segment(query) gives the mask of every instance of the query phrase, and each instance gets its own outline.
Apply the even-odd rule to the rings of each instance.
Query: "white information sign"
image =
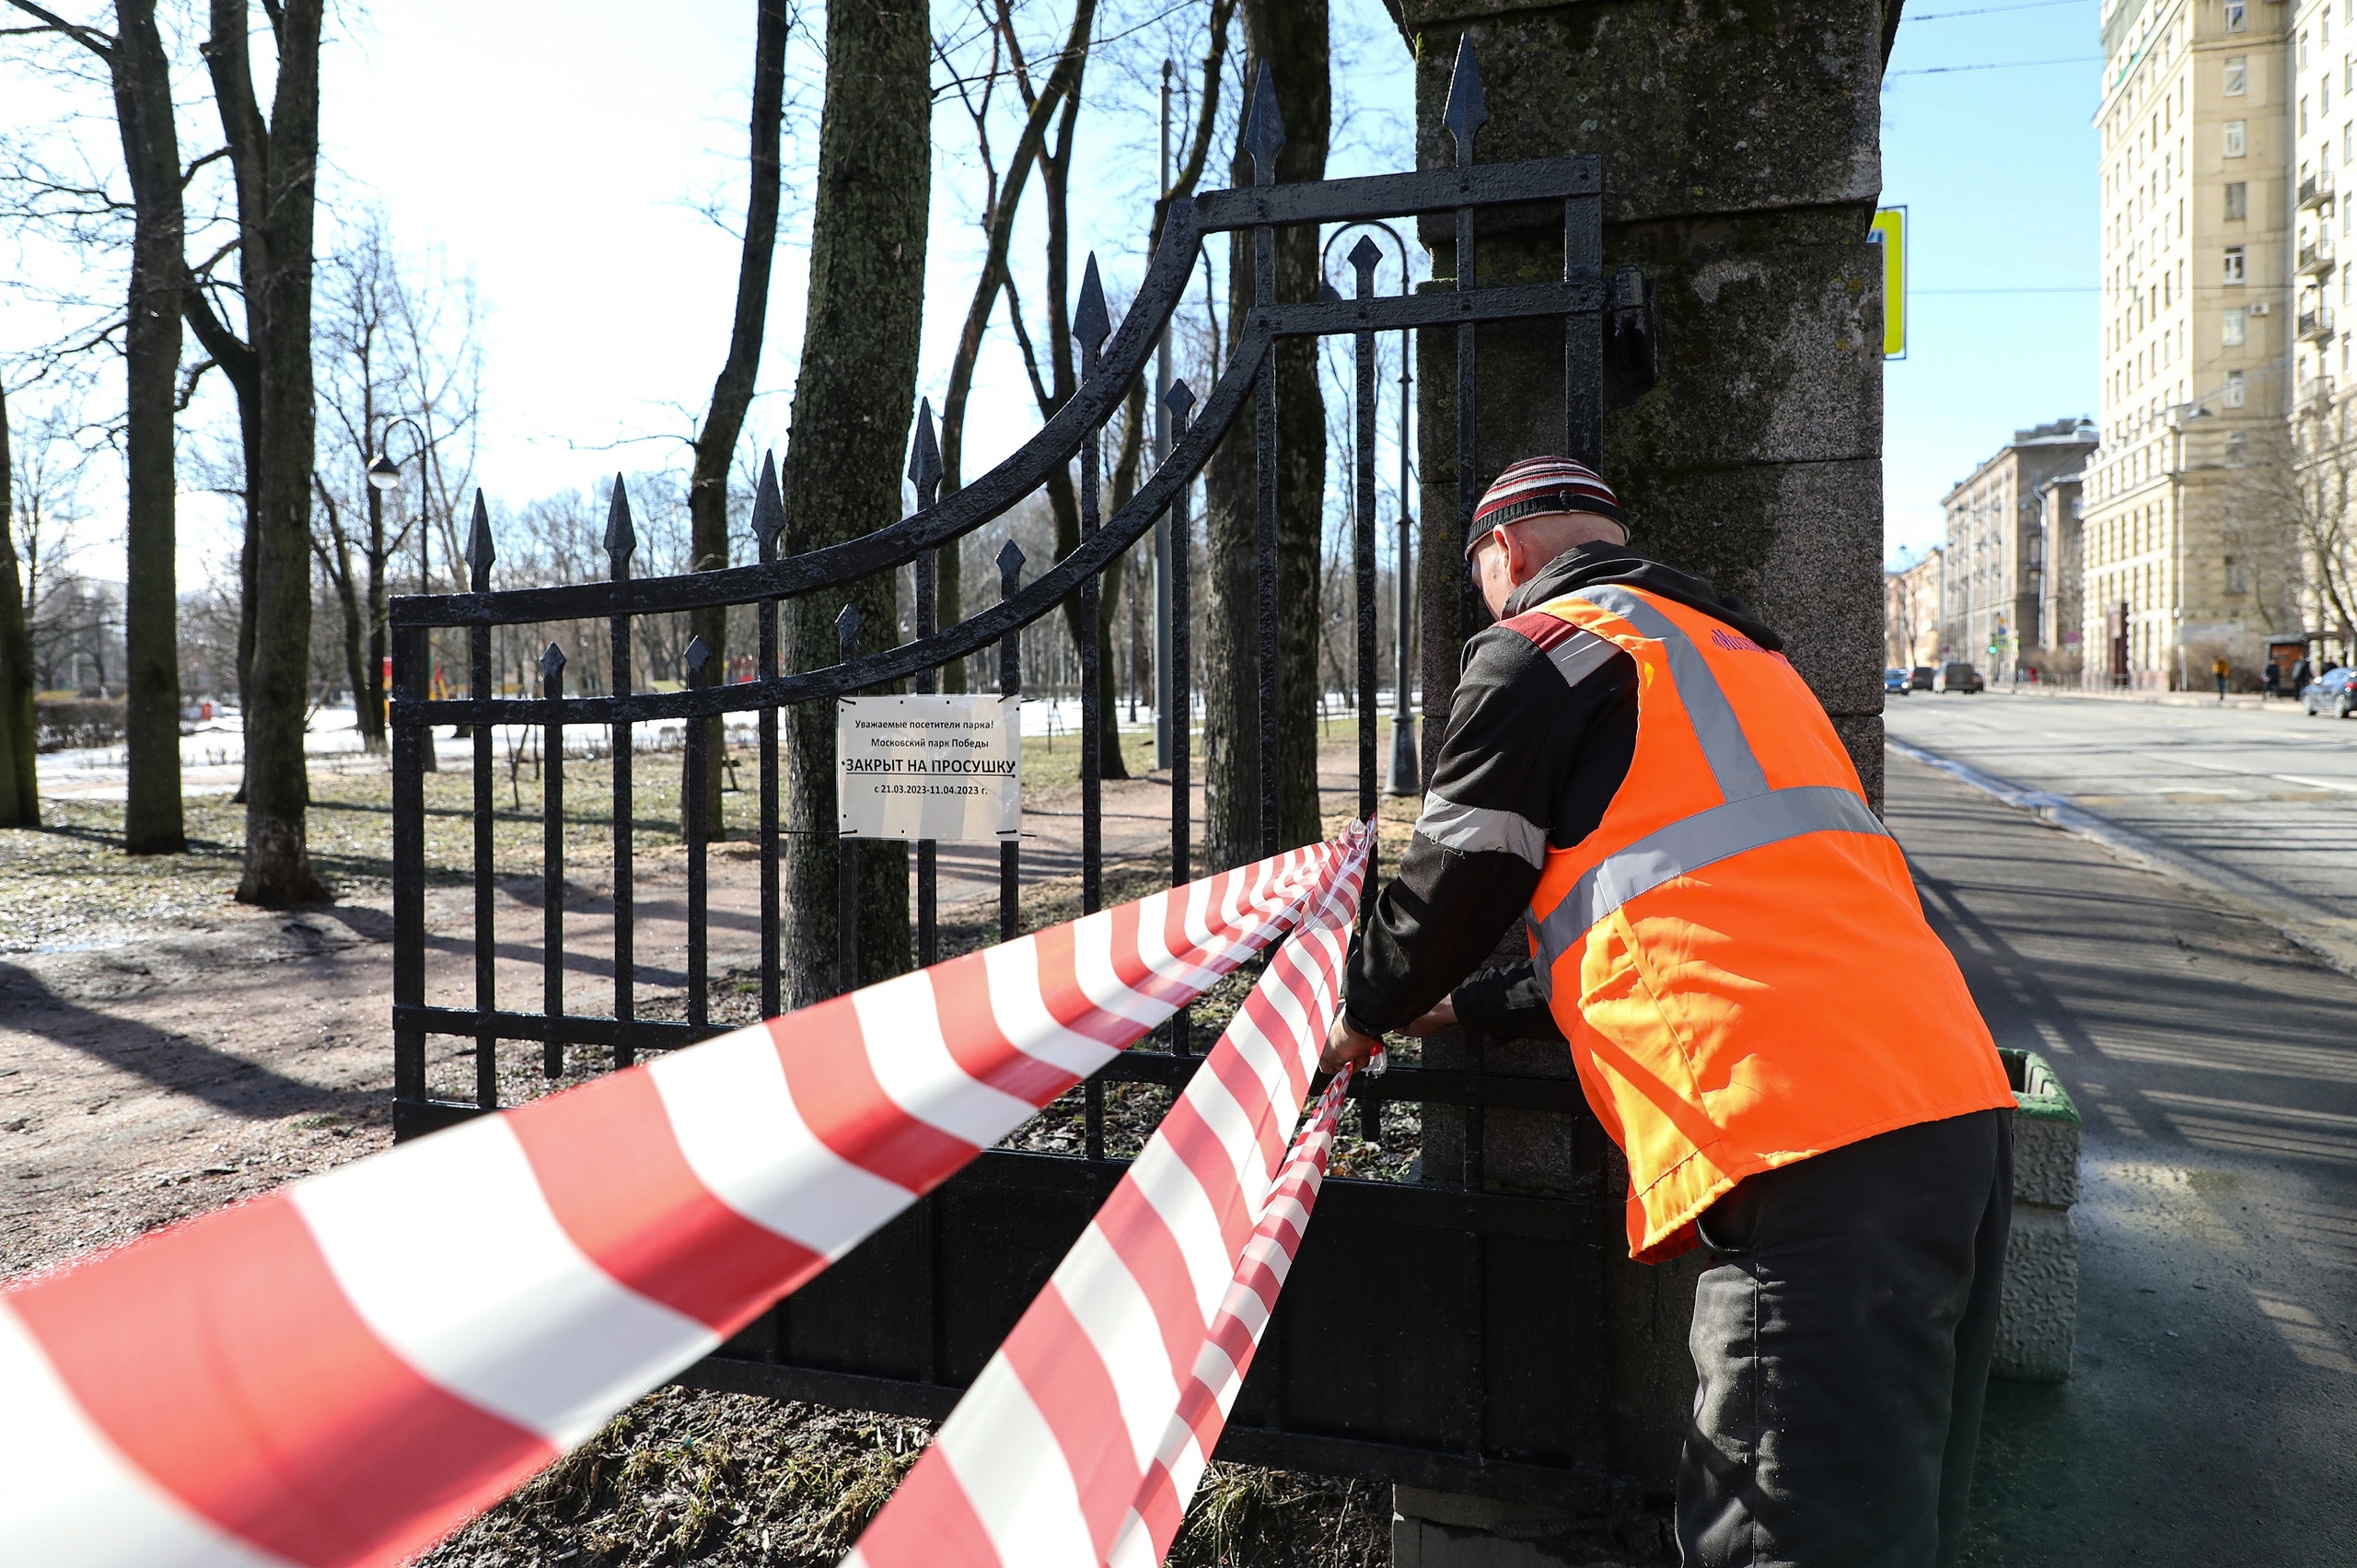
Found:
[[[975,842],[1000,842],[1016,838],[1021,824],[1019,698],[987,694],[918,694],[838,698],[838,770],[839,830],[845,836]]]

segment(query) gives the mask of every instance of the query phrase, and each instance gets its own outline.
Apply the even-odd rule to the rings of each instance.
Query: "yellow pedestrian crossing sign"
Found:
[[[1880,208],[1875,215],[1867,238],[1883,249],[1884,307],[1883,356],[1887,359],[1904,359],[1906,354],[1906,207]]]

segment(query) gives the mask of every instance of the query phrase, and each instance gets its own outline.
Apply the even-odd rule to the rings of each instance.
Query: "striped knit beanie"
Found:
[[[1494,528],[1542,514],[1580,512],[1599,515],[1627,526],[1616,494],[1598,474],[1580,462],[1555,457],[1536,457],[1516,462],[1501,472],[1485,492],[1478,506],[1467,547],[1469,556]]]

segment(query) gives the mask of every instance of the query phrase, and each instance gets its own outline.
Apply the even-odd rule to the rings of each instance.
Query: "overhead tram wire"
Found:
[[[2025,3],[1980,7],[1969,9],[1918,15],[1910,13],[1902,13],[1902,25],[2040,8],[2050,8],[2065,5],[2086,4],[2089,0],[2025,0]]]
[[[1898,76],[1969,72],[2061,65],[2074,65],[2103,63],[2102,57],[2068,57],[2044,60],[1991,63],[1933,67],[1913,68],[1884,72],[1884,79]]]

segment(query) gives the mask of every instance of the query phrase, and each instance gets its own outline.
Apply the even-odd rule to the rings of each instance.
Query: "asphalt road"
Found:
[[[2239,902],[2191,889],[1941,772],[1894,753],[1887,776],[1888,822],[1910,859],[1927,915],[1956,955],[2000,1044],[2037,1050],[2053,1063],[2084,1119],[2082,1200],[2073,1214],[2082,1262],[2076,1372],[2060,1388],[1995,1383],[1980,1455],[1966,1562],[1979,1568],[2078,1568],[2086,1564],[2357,1564],[2349,1509],[2357,1493],[2357,980],[2326,966]],[[2233,821],[2269,821],[2281,812],[2331,857],[2305,884],[2318,900],[2347,896],[2357,852],[2324,844],[2329,800],[2280,800],[2276,772],[2346,777],[2351,770],[2338,732],[2252,714],[2246,724],[2090,703],[1920,698],[1893,725],[2003,767],[2134,802],[2135,821],[2211,854],[2234,852]],[[2190,757],[2223,770],[2196,804],[2133,784],[2142,765],[2189,777]],[[2071,744],[2049,733],[2084,725],[2089,738]]]
[[[2247,906],[2357,971],[2357,722],[2305,717],[2289,702],[2269,709],[2187,707],[2065,697],[1916,693],[1887,702],[1885,719],[1889,738],[2014,788],[2016,800]]]

